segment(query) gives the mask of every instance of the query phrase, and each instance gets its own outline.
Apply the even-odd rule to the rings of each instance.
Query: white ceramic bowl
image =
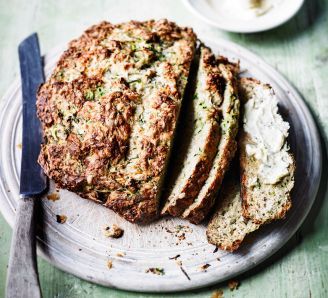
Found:
[[[304,2],[304,0],[282,0],[265,14],[254,18],[247,19],[237,13],[235,14],[227,13],[220,4],[225,2],[228,0],[183,0],[184,4],[189,8],[191,12],[208,24],[226,31],[244,33],[253,33],[268,30],[276,27],[286,22],[294,16],[299,10]]]

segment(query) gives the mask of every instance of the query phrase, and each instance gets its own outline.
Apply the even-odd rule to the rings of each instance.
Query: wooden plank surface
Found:
[[[183,25],[191,26],[199,33],[213,38],[222,37],[236,42],[256,52],[288,78],[300,92],[311,109],[322,133],[323,143],[327,141],[328,130],[328,0],[307,0],[304,6],[295,18],[279,28],[263,33],[249,35],[226,33],[210,27],[200,21],[190,14],[181,2],[176,0],[108,1],[87,0],[82,2],[77,0],[67,1],[63,0],[51,1],[39,0],[23,1],[14,0],[10,1],[0,1],[0,94],[2,95],[10,83],[19,73],[18,69],[17,46],[20,41],[33,31],[37,31],[40,37],[42,52],[46,52],[57,45],[77,36],[88,26],[104,19],[114,22],[136,19],[162,18],[167,17]],[[225,283],[190,293],[178,293],[169,297],[210,297],[215,290],[223,289],[224,297],[328,297],[328,222],[327,181],[324,181],[311,214],[297,234],[281,252],[261,267],[237,278],[241,283],[239,289],[231,292]],[[44,297],[164,297],[164,294],[148,295],[125,292],[102,287],[80,280],[53,267],[39,258],[40,281]],[[11,229],[0,215],[0,298],[4,295],[6,272],[9,254]],[[328,165],[325,156],[323,177],[327,179]],[[324,152],[328,152],[324,146]]]

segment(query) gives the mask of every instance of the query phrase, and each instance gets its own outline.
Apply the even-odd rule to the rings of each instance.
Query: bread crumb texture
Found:
[[[118,238],[122,237],[124,233],[124,230],[119,227],[118,225],[114,224],[111,226],[107,226],[105,227],[103,232],[105,237]]]

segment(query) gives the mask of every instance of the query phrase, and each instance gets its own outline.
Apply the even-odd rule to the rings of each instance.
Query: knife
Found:
[[[23,297],[41,297],[37,268],[36,255],[35,222],[35,210],[37,199],[47,188],[47,179],[37,161],[40,150],[42,139],[41,125],[36,113],[36,94],[40,84],[44,82],[44,78],[42,62],[38,40],[38,35],[34,33],[21,42],[18,49],[20,65],[22,89],[23,117],[22,154],[20,184],[20,197],[17,208],[15,225],[13,231],[7,278],[6,298]]]

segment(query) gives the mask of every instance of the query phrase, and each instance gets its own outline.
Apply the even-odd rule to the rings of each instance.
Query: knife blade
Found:
[[[37,298],[41,297],[36,259],[35,221],[36,221],[35,213],[38,194],[39,195],[47,189],[47,179],[37,161],[40,149],[42,139],[41,126],[36,114],[36,94],[40,84],[44,82],[44,78],[42,62],[37,34],[35,33],[25,39],[19,46],[18,50],[21,70],[23,117],[22,155],[20,185],[20,198],[17,205],[16,216],[16,220],[13,232],[7,277],[6,298],[24,297],[31,298]]]
[[[36,108],[36,94],[39,87],[44,81],[44,76],[43,72],[42,59],[40,55],[40,51],[37,34],[35,32],[19,44],[19,54],[21,75],[23,104],[23,126],[22,149],[21,174],[20,179],[20,196],[22,197],[39,195],[47,188],[47,179],[37,161],[42,140],[42,134],[40,122],[37,117]]]

